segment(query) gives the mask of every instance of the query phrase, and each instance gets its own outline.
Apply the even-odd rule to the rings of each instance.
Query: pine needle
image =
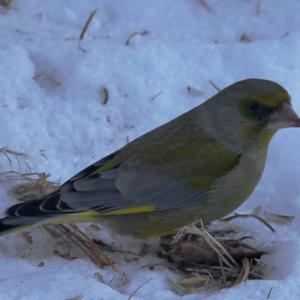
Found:
[[[80,46],[81,41],[83,40],[88,29],[97,11],[97,9],[96,9],[92,11],[89,16],[82,29],[80,33],[79,40],[79,46],[80,50],[82,50],[84,52],[88,52]]]
[[[137,288],[129,295],[128,300],[131,300],[137,292],[149,282],[152,278],[147,279],[143,284],[142,284]]]
[[[209,82],[217,92],[221,91],[221,90],[212,80],[208,80]]]

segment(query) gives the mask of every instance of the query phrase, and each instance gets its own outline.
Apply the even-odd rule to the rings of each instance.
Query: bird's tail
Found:
[[[10,233],[24,230],[41,225],[52,224],[77,223],[84,222],[91,219],[96,213],[91,211],[67,209],[62,209],[57,207],[57,203],[60,197],[59,193],[48,194],[45,198],[23,202],[15,205],[7,209],[6,216],[0,219],[0,236]],[[47,201],[47,207],[45,207],[45,200],[49,200],[49,205]]]
[[[21,217],[7,216],[0,219],[0,236],[3,235],[14,232],[16,232],[24,230],[27,228],[37,225],[41,222],[41,218],[25,217]]]
[[[6,212],[6,216],[0,219],[0,235],[4,235],[13,232],[21,231],[27,228],[40,225],[42,223],[48,223],[49,218],[53,217],[53,214],[46,213],[38,210],[40,204],[42,203],[43,199],[36,199],[38,200],[33,200],[20,203],[12,206],[8,208]]]

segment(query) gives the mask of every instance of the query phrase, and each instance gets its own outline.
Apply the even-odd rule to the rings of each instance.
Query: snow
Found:
[[[299,16],[300,2],[291,0],[206,0],[211,10],[202,5],[198,0],[175,1],[117,0],[64,1],[12,0],[11,7],[7,9],[0,7],[0,117],[1,123],[0,146],[31,154],[35,159],[29,163],[34,171],[51,173],[52,177],[62,182],[94,161],[122,146],[129,141],[199,104],[216,92],[209,80],[221,88],[239,80],[252,77],[274,80],[283,85],[290,93],[296,111],[300,112],[300,87],[298,81],[300,74],[300,21]],[[117,273],[109,268],[99,269],[84,257],[69,261],[53,255],[49,238],[40,228],[32,231],[34,242],[31,246],[19,234],[0,237],[0,299],[66,299],[74,297],[85,299],[128,299],[135,289],[149,280],[135,295],[136,299],[266,299],[271,289],[270,299],[298,299],[300,295],[300,235],[299,231],[300,187],[299,130],[289,129],[276,134],[271,144],[266,168],[261,182],[251,197],[239,210],[244,210],[260,205],[267,210],[296,216],[294,221],[286,225],[274,225],[277,233],[271,233],[255,220],[247,219],[233,221],[246,233],[255,236],[258,245],[269,247],[271,254],[262,258],[268,269],[265,280],[246,282],[232,288],[209,293],[177,295],[166,282],[168,278],[176,279],[177,275],[163,267],[150,270],[141,267],[159,259],[150,255],[135,262],[126,262],[121,254],[117,263]],[[0,211],[16,202],[7,192],[8,185],[2,182],[0,186]],[[21,159],[21,166],[14,160],[12,165],[0,154],[0,172],[26,169],[26,164]],[[83,50],[78,47],[78,38],[85,21],[94,9],[98,9],[80,45]],[[109,102],[103,105],[100,93],[102,86],[109,90]],[[201,96],[195,97],[187,94],[187,85],[202,92]],[[142,242],[115,237],[121,243],[128,243],[134,248]],[[146,31],[150,34],[133,36],[127,47],[126,42],[131,33]],[[99,271],[108,285],[97,281],[93,275]],[[240,41],[242,34],[250,38],[250,42]],[[37,265],[42,261],[46,264],[42,267]],[[260,13],[256,11],[260,2]]]

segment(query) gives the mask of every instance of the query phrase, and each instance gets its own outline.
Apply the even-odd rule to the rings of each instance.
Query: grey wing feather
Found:
[[[72,189],[67,185],[61,192],[61,201],[65,203],[70,207],[76,209],[92,209],[100,211],[112,210],[145,205],[153,205],[159,210],[174,209],[193,205],[199,202],[205,195],[205,191],[199,190],[195,190],[182,184],[177,181],[170,179],[157,172],[156,168],[146,166],[133,163],[127,162],[112,170],[105,171],[100,174],[82,177],[72,182]]]
[[[73,183],[73,186],[75,190],[80,192],[84,192],[101,191],[112,190],[116,189],[115,183],[115,179],[104,179],[100,176],[94,176],[94,178],[85,178],[78,180]]]
[[[131,207],[147,205],[152,205],[158,210],[167,210],[190,206],[199,202],[205,195],[205,191],[195,190],[165,176],[152,167],[148,167],[144,165],[140,165],[136,163],[127,162],[117,167],[103,172],[99,174],[93,174],[98,167],[94,164],[78,174],[61,186],[60,190],[48,195],[43,198],[26,202],[12,206],[7,211],[8,216],[53,216],[59,214],[64,214],[82,212],[89,210],[94,210],[102,213]]]
[[[198,203],[205,194],[205,191],[201,190],[196,190],[183,184],[181,182],[174,180],[159,173],[155,167],[145,166],[135,166],[131,167],[131,163],[129,161],[126,166],[120,166],[118,178],[116,180],[116,185],[123,194],[125,198],[134,200],[139,205],[144,205],[151,204],[160,209],[174,209],[184,207]]]

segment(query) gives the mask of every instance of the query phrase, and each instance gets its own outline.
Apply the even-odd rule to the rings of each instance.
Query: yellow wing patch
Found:
[[[98,213],[94,211],[85,211],[87,212],[82,212],[69,214],[55,217],[51,218],[45,220],[45,224],[52,224],[50,223],[57,224],[68,224],[68,223],[72,224],[79,223],[83,223],[88,221],[98,216]],[[39,222],[38,224],[43,226],[43,222]]]
[[[121,209],[116,210],[105,213],[100,213],[97,215],[106,216],[125,215],[134,214],[138,214],[152,212],[156,210],[154,206],[152,205],[147,205],[143,206],[140,206],[127,208]]]
[[[93,175],[98,174],[111,169],[119,163],[116,159],[112,159],[110,160],[92,172],[91,175]]]

